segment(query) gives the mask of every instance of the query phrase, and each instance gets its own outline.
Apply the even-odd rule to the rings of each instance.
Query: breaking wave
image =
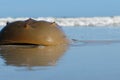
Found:
[[[44,20],[52,22],[56,21],[55,22],[59,24],[57,25],[64,26],[120,26],[120,16],[113,16],[111,17],[85,17],[71,18],[61,18],[47,17],[42,17],[34,18],[32,19],[39,20]],[[19,20],[24,20],[29,19],[27,17],[25,18],[20,17],[22,18],[13,18],[9,17],[7,18],[0,18],[0,26],[5,26],[6,24],[6,22],[11,22]]]

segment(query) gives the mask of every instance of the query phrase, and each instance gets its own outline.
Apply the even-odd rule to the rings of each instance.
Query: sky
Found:
[[[87,17],[104,16],[119,16],[120,14],[120,0],[0,0],[0,17]]]

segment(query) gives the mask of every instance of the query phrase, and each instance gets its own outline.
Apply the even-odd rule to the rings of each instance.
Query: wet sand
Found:
[[[119,74],[120,74],[120,48],[119,50],[120,44],[120,28],[118,27],[62,27],[69,38],[74,40],[74,42],[70,44],[70,46],[47,47],[41,46],[25,46],[19,45],[21,46],[14,45],[10,45],[0,46],[0,80],[25,80],[23,79],[30,80],[36,80],[34,79],[43,80],[93,80],[119,80],[120,78]]]

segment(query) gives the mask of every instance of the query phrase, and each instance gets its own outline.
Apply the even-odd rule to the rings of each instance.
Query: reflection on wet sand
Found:
[[[32,47],[24,46],[8,45],[2,45],[4,46],[0,46],[0,56],[5,60],[5,64],[8,65],[16,66],[18,67],[23,66],[28,67],[43,66],[54,66],[60,57],[64,54],[68,47],[64,45],[60,46],[46,46],[48,47],[41,46],[37,47],[39,46],[30,46]]]

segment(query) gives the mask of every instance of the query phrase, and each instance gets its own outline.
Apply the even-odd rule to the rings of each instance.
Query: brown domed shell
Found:
[[[6,23],[8,24],[1,30],[0,35],[0,44],[32,44],[43,45],[50,46],[48,45],[53,45],[68,44],[69,41],[68,40],[66,36],[62,30],[60,26],[59,26],[54,22],[41,21],[37,21],[32,19],[29,19],[25,21],[18,21],[10,23]]]

